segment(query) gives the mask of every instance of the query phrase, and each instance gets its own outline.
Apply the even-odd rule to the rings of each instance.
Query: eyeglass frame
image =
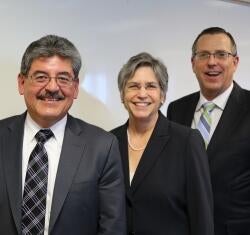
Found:
[[[48,76],[47,74],[39,73],[34,73],[34,74],[27,76],[29,75],[24,76],[29,79],[33,84],[34,85],[38,87],[44,87],[48,85],[52,79],[56,79],[55,80],[58,86],[63,87],[71,87],[74,81],[78,80],[77,79],[68,74],[67,75],[63,74],[60,74],[54,77]],[[68,84],[61,84],[57,82],[60,81],[60,80],[59,78],[63,76],[67,76],[72,80],[68,81],[67,80]],[[39,81],[34,79],[37,74],[37,77],[45,77],[49,80],[40,81],[42,82],[40,83],[36,81]],[[62,79],[61,81],[65,81],[65,79]]]
[[[215,60],[216,59],[220,61],[221,61],[225,60],[229,58],[229,56],[236,57],[237,55],[238,54],[234,54],[230,52],[225,51],[221,51],[219,50],[213,53],[206,51],[195,52],[193,56],[193,58],[195,58],[199,60],[204,61],[209,60],[211,56],[213,56]],[[219,55],[220,53],[226,55],[223,57],[219,57]],[[201,55],[202,54],[206,57],[200,57],[198,56],[197,58],[197,55]]]
[[[135,82],[127,82],[126,86],[124,87],[129,91],[139,91],[143,88],[147,91],[154,91],[158,89],[160,89],[161,91],[161,87],[159,83],[157,82],[146,82],[143,86],[141,83]]]

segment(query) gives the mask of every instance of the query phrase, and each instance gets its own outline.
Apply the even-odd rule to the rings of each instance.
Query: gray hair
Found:
[[[192,46],[192,57],[194,57],[197,49],[197,44],[200,37],[204,35],[208,35],[223,34],[227,36],[230,39],[232,48],[230,49],[232,50],[231,53],[235,56],[237,56],[237,47],[234,39],[232,35],[224,29],[219,27],[211,27],[203,30],[196,38]]]
[[[81,68],[81,57],[79,52],[73,44],[72,42],[65,38],[54,35],[47,35],[31,43],[27,48],[22,58],[21,67],[21,71],[19,72],[23,75],[27,76],[33,61],[41,57],[51,57],[56,55],[60,57],[65,58],[70,60],[72,64],[72,68],[74,73],[75,79],[77,79]]]
[[[130,58],[126,64],[124,64],[118,75],[118,86],[122,99],[124,94],[124,90],[128,80],[133,77],[137,69],[144,66],[151,67],[154,72],[157,79],[160,85],[160,88],[163,95],[165,97],[167,91],[168,85],[168,74],[166,66],[159,60],[155,58],[151,55],[149,53],[143,52],[142,52]]]

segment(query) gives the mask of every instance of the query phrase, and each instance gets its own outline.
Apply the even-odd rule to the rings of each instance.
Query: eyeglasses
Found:
[[[204,51],[200,51],[202,52],[196,52],[194,55],[195,58],[199,60],[204,61],[210,59],[210,56],[213,56],[215,60],[216,59],[221,61],[225,61],[230,56],[236,57],[234,56],[237,56],[229,52],[223,51],[217,51],[213,53],[208,52]]]
[[[69,75],[65,74],[59,75],[55,77],[51,77],[45,74],[36,74],[29,76],[30,80],[31,80],[33,85],[39,87],[44,87],[52,80],[50,79],[55,79],[55,82],[56,80],[58,86],[63,87],[69,87],[73,84],[74,78],[73,78]]]
[[[139,84],[141,83],[133,82],[129,82],[126,86],[128,91],[138,91],[142,89],[140,88],[144,87],[145,90],[148,91],[154,91],[160,88],[160,85],[158,83],[154,82],[148,82],[144,84],[146,85]]]

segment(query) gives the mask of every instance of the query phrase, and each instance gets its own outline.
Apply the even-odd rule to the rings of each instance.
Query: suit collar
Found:
[[[218,146],[219,146],[224,143],[227,137],[227,136],[231,136],[233,134],[234,130],[241,122],[241,118],[243,118],[245,113],[248,109],[245,94],[242,88],[236,83],[234,83],[234,87],[228,99],[227,103],[220,119],[211,139],[207,150],[209,154],[210,155],[213,150]]]
[[[189,126],[191,127],[194,115],[196,108],[198,102],[200,97],[200,93],[198,92],[195,93],[191,96],[190,97],[191,101],[190,99],[190,105],[185,105],[187,106],[183,107],[183,114],[185,114],[186,115],[182,115],[182,119],[183,119],[181,123],[184,125]]]
[[[132,193],[134,194],[139,187],[143,180],[150,172],[150,171],[154,166],[161,155],[162,154],[160,154],[166,145],[168,141],[169,137],[169,125],[167,120],[159,111],[159,116],[152,134],[147,145],[139,163],[132,181],[131,188]]]
[[[122,159],[124,175],[125,179],[125,184],[127,195],[130,198],[136,191],[139,186],[157,161],[160,153],[163,149],[167,143],[169,138],[169,123],[167,119],[159,112],[159,116],[152,134],[146,147],[139,163],[132,181],[130,187],[129,176],[129,171],[128,152],[127,131],[128,122],[122,126],[117,136],[119,140],[120,150]]]

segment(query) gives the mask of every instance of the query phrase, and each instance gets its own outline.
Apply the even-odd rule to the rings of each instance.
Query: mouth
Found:
[[[205,75],[212,78],[218,77],[222,72],[218,71],[207,71],[209,72],[205,72]]]
[[[152,103],[148,102],[133,102],[134,105],[138,107],[146,107],[150,105]]]
[[[40,100],[48,102],[54,102],[59,101],[64,99],[62,99],[48,98],[44,98],[40,99]]]

